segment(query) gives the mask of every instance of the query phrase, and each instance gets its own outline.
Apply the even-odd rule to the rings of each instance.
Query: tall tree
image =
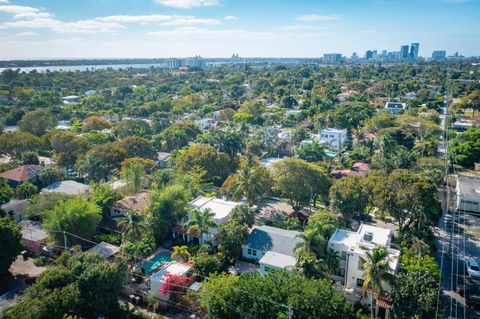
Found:
[[[21,241],[22,235],[20,226],[16,224],[14,220],[9,217],[0,217],[0,241],[2,244],[2,249],[0,249],[0,277],[3,277],[9,270],[10,266],[22,250],[22,246]]]
[[[384,284],[392,279],[389,263],[388,251],[382,247],[376,247],[366,253],[366,257],[363,264],[363,275],[364,281],[362,289],[365,296],[370,294],[371,310],[371,318],[373,318],[373,300],[375,294],[379,298],[384,295]]]
[[[143,237],[145,232],[147,229],[144,216],[142,214],[135,211],[128,211],[125,215],[118,220],[117,224],[123,232],[124,239],[130,241],[139,241]]]
[[[245,162],[233,176],[228,188],[234,199],[239,200],[246,198],[249,205],[252,206],[256,198],[262,195],[268,191],[270,187],[270,175],[267,169],[257,164],[252,166]]]
[[[37,110],[26,113],[22,118],[19,123],[20,130],[31,133],[37,136],[41,136],[45,134],[49,129],[53,129],[57,124],[57,120],[55,116],[49,111],[45,109],[37,109]]]
[[[191,216],[185,225],[188,233],[198,237],[201,245],[204,243],[203,235],[209,233],[209,229],[217,226],[213,218],[214,214],[209,209],[201,210],[194,209],[190,212]]]

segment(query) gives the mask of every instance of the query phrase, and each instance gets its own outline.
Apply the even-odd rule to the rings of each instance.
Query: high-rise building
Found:
[[[355,52],[354,51],[351,57],[351,60],[354,61],[358,61],[359,58],[357,53]]]
[[[407,45],[402,45],[400,49],[400,58],[403,60],[407,60],[409,57],[409,46]]]
[[[417,60],[419,52],[419,43],[411,43],[410,50],[410,59],[414,60],[413,61]]]
[[[371,60],[373,57],[373,51],[369,50],[367,51],[366,51],[365,55],[365,59],[367,60]]]
[[[440,51],[433,51],[432,55],[431,57],[432,61],[442,61],[446,60],[446,51],[442,50]]]
[[[337,63],[341,61],[342,59],[342,55],[339,53],[330,53],[328,54],[324,54],[323,57],[323,62],[326,63]]]
[[[184,59],[170,58],[165,61],[165,66],[168,68],[173,69],[185,66],[185,61]]]
[[[201,56],[197,55],[198,56],[187,58],[185,60],[185,66],[192,67],[204,68],[205,66],[205,61]]]

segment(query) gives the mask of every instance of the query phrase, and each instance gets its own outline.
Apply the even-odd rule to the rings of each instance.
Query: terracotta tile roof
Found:
[[[147,208],[150,206],[150,197],[148,192],[144,191],[136,194],[132,196],[128,196],[114,203],[113,207],[118,209],[125,210],[132,210],[141,213]]]
[[[333,169],[330,173],[330,175],[334,176],[336,178],[340,178],[346,176],[358,176],[365,177],[368,175],[369,165],[365,163],[358,162],[354,164],[353,165],[351,169],[342,169],[344,170],[337,169]]]
[[[0,174],[0,177],[5,179],[7,180],[11,180],[20,182],[27,181],[38,176],[39,172],[43,169],[43,167],[38,165],[23,165],[8,171],[4,172]]]

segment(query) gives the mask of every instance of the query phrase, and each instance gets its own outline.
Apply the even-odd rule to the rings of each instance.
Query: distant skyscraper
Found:
[[[359,58],[357,53],[355,52],[354,51],[351,57],[352,61],[358,61],[358,57]]]
[[[412,43],[410,49],[410,57],[413,61],[417,60],[419,52],[419,43]]]
[[[433,51],[432,55],[431,57],[433,61],[442,61],[446,60],[446,51],[442,50],[443,51]]]
[[[323,57],[323,62],[326,63],[337,63],[341,61],[342,59],[342,55],[338,53],[332,53],[328,54],[324,54]]]
[[[366,51],[365,55],[365,59],[367,60],[371,60],[373,57],[373,52],[371,50],[367,50],[369,51]]]
[[[409,46],[407,45],[402,45],[400,51],[400,58],[403,60],[407,60],[409,57]]]

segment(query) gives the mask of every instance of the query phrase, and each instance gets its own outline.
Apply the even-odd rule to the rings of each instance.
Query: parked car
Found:
[[[480,266],[477,262],[476,260],[472,259],[466,261],[466,266],[467,272],[469,276],[474,277],[480,278]]]

